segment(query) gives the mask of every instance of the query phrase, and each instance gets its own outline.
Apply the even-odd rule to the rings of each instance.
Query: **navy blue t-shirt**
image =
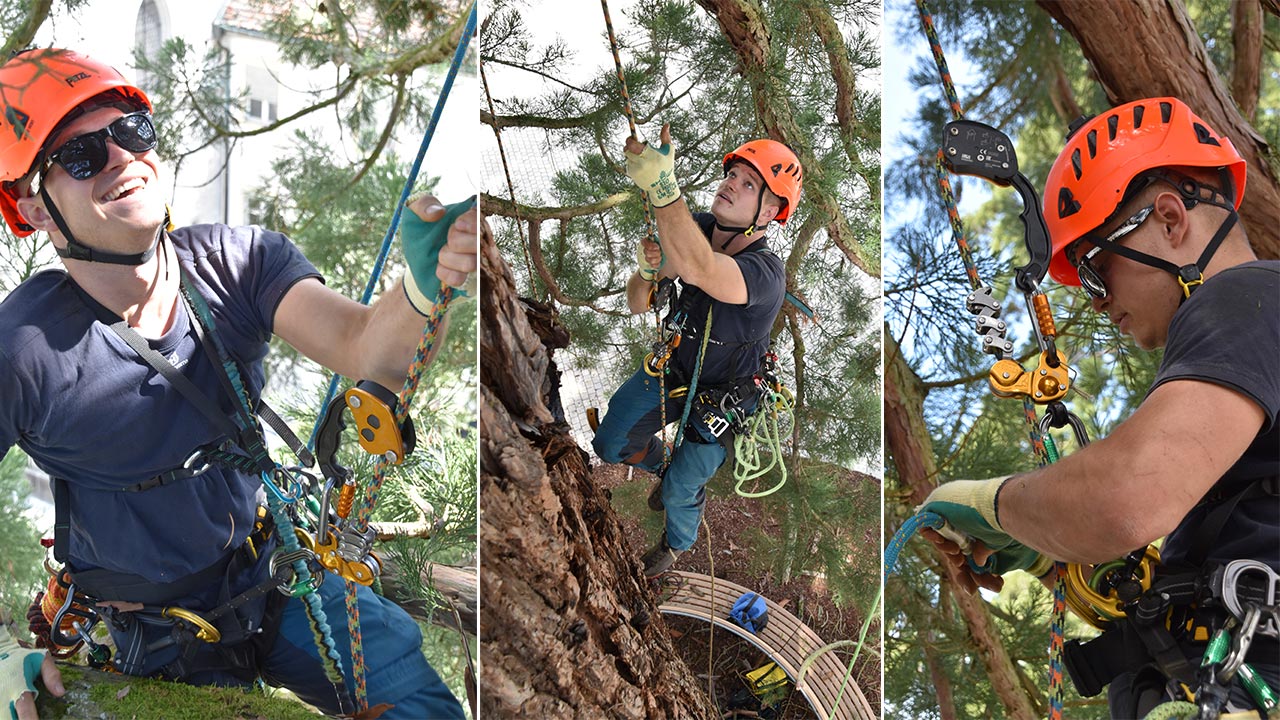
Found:
[[[1151,390],[1171,380],[1190,379],[1211,382],[1240,392],[1264,409],[1264,425],[1244,454],[1211,489],[1208,498],[1230,497],[1254,481],[1280,476],[1280,261],[1255,261],[1226,269],[1205,281],[1176,312],[1170,325],[1164,356]],[[1255,559],[1280,571],[1280,498],[1270,495],[1238,503],[1207,555],[1208,562],[1221,563],[1236,559]],[[1172,565],[1182,562],[1190,551],[1189,543],[1214,504],[1204,503],[1192,510],[1166,539],[1162,547],[1162,562]]]
[[[111,330],[110,324],[118,319],[76,286],[66,273],[58,270],[39,273],[21,284],[0,304],[0,457],[16,443],[49,475],[67,480],[71,509],[70,564],[77,569],[103,568],[138,575],[156,582],[171,582],[208,566],[242,542],[253,527],[260,484],[258,478],[217,466],[197,477],[141,492],[121,491],[180,465],[195,449],[219,438],[218,429]],[[285,236],[256,227],[202,225],[178,229],[170,235],[180,263],[211,308],[220,340],[239,363],[255,402],[264,384],[263,366],[278,303],[298,280],[320,275]],[[199,388],[229,411],[232,401],[224,395],[213,364],[201,348],[186,307],[180,302],[172,328],[161,338],[148,341]]]
[[[785,298],[785,267],[783,261],[767,247],[763,238],[732,256],[744,277],[748,298],[745,304],[726,303],[715,299],[696,286],[683,282],[679,303],[685,310],[681,344],[675,349],[672,362],[676,371],[684,378],[691,378],[697,361],[709,307],[712,312],[711,332],[698,381],[700,387],[724,386],[751,376],[759,370],[761,358],[768,349],[771,328]],[[708,213],[698,213],[693,216],[706,236],[710,239],[715,217]]]

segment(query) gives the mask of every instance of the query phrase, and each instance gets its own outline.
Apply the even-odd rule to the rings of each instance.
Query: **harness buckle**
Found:
[[[707,412],[702,419],[714,436],[718,438],[730,427],[730,423],[727,419],[712,412]]]
[[[1248,559],[1238,559],[1230,562],[1223,568],[1220,583],[1220,592],[1223,604],[1235,618],[1244,621],[1248,610],[1246,605],[1256,604],[1250,601],[1243,602],[1238,593],[1238,585],[1242,577],[1256,574],[1261,577],[1265,584],[1265,592],[1261,602],[1255,603],[1260,607],[1268,610],[1269,617],[1258,625],[1256,633],[1280,640],[1280,622],[1277,618],[1280,613],[1280,575],[1260,561]]]

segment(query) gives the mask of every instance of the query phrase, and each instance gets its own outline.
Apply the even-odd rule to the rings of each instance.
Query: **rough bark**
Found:
[[[1247,187],[1240,215],[1254,249],[1261,258],[1280,258],[1280,223],[1275,223],[1276,208],[1280,206],[1280,188],[1275,153],[1241,113],[1215,67],[1181,0],[1139,0],[1132,2],[1114,2],[1110,0],[1037,0],[1038,4],[1076,39],[1110,100],[1116,104],[1159,95],[1177,96],[1189,105],[1214,129],[1228,136],[1248,165]]]
[[[575,445],[565,424],[557,422],[552,411],[556,372],[544,339],[557,346],[568,339],[554,334],[554,318],[542,313],[538,333],[526,315],[533,307],[517,298],[512,277],[490,236],[481,238],[481,301],[487,309],[481,319],[481,553],[485,560],[481,575],[484,609],[481,626],[483,717],[628,718],[710,718],[714,713],[695,676],[675,655],[652,594],[638,570],[639,548],[627,547],[607,494],[588,480],[587,455]]]
[[[957,720],[952,685],[950,679],[943,669],[936,651],[933,647],[931,634],[922,645],[930,680],[935,689],[939,711],[939,720]]]
[[[900,480],[911,492],[911,502],[918,505],[936,485],[936,472],[931,439],[923,420],[924,391],[919,378],[907,364],[891,333],[886,328],[885,343],[884,419],[886,451],[897,469]],[[970,634],[969,640],[984,665],[992,687],[1011,718],[1031,720],[1037,716],[1031,699],[1022,687],[1017,671],[981,596],[960,591],[949,593]],[[949,572],[943,581],[959,587],[950,564],[942,562]]]
[[[770,67],[771,35],[760,6],[750,0],[698,0],[698,4],[714,17],[721,31],[739,57],[739,71],[750,85],[757,118],[770,138],[786,144],[796,152],[805,170],[806,202],[810,203],[827,218],[828,235],[851,262],[873,277],[881,277],[879,250],[871,252],[860,243],[834,196],[825,190],[824,171],[812,151],[801,142],[803,136],[793,112],[786,88]]]

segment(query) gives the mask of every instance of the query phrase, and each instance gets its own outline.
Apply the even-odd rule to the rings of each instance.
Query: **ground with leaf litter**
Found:
[[[804,573],[783,582],[769,571],[764,559],[752,556],[761,534],[778,539],[782,528],[769,511],[770,498],[750,499],[733,494],[732,483],[716,479],[710,484],[706,518],[710,531],[712,551],[709,558],[707,534],[702,530],[692,550],[681,557],[674,569],[711,575],[728,580],[748,588],[787,608],[827,642],[858,638],[864,618],[852,607],[837,607],[822,577]],[[748,708],[736,711],[738,717],[807,718],[818,717],[797,692],[771,709],[758,707],[745,693],[744,673],[767,662],[767,658],[748,643],[723,630],[716,630],[713,642],[708,644],[707,623],[687,618],[666,618],[666,624],[685,660],[703,683],[708,681],[709,661],[712,678],[710,687],[727,717],[735,717],[735,706],[744,705]],[[626,465],[603,465],[595,460],[591,480],[610,491],[630,544],[640,556],[660,535],[662,514],[649,511],[644,503],[655,477],[637,469],[629,480]],[[880,708],[880,659],[877,651],[880,626],[878,621],[872,623],[865,645],[852,674],[876,714]],[[869,529],[859,552],[854,557],[860,571],[880,568],[879,535]],[[849,482],[879,484],[873,477],[849,470]],[[852,653],[836,650],[840,662],[845,665]]]

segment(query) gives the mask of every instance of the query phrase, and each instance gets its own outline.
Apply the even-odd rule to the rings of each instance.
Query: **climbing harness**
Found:
[[[1038,287],[1048,270],[1053,252],[1036,191],[1019,171],[1012,141],[997,129],[964,118],[924,0],[916,2],[954,119],[944,128],[944,143],[935,165],[953,231],[972,291],[966,301],[984,350],[998,358],[987,375],[993,395],[1022,398],[1033,446],[1043,465],[1057,460],[1057,451],[1048,429],[1070,427],[1080,447],[1089,442],[1082,423],[1063,404],[1072,376],[1065,357],[1055,346],[1056,333],[1047,300]],[[1222,652],[1205,652],[1205,672],[1193,673],[1166,626],[1176,604],[1185,604],[1191,594],[1203,605],[1212,603],[1212,595],[1192,590],[1200,585],[1200,572],[1160,579],[1158,551],[1147,546],[1119,560],[1090,567],[1058,563],[1051,628],[1050,719],[1062,717],[1063,663],[1083,695],[1094,695],[1128,664],[1113,659],[1120,633],[1106,633],[1086,650],[1077,641],[1063,642],[1066,609],[1102,630],[1121,620],[1126,633],[1141,636],[1140,649],[1154,658],[1165,675],[1197,686],[1196,703],[1200,720],[1217,718],[1227,702],[1225,685],[1241,665],[1221,664]],[[1030,256],[1028,264],[1015,269],[1015,285],[1026,299],[1040,353],[1035,367],[1028,371],[1012,358],[1013,347],[992,289],[979,281],[945,172],[948,168],[953,173],[976,176],[1003,187],[1013,186],[1023,203],[1024,242]],[[905,540],[922,527],[942,529],[946,521],[935,513],[920,513],[905,522],[885,551],[886,577],[892,571]],[[1250,690],[1260,707],[1276,701],[1264,682],[1260,690]],[[1243,643],[1246,648],[1255,630],[1236,609],[1231,619],[1246,624]],[[1045,415],[1037,421],[1033,405],[1046,405]],[[1117,667],[1117,673],[1096,670],[1094,666]],[[1274,594],[1263,601],[1275,606]]]

